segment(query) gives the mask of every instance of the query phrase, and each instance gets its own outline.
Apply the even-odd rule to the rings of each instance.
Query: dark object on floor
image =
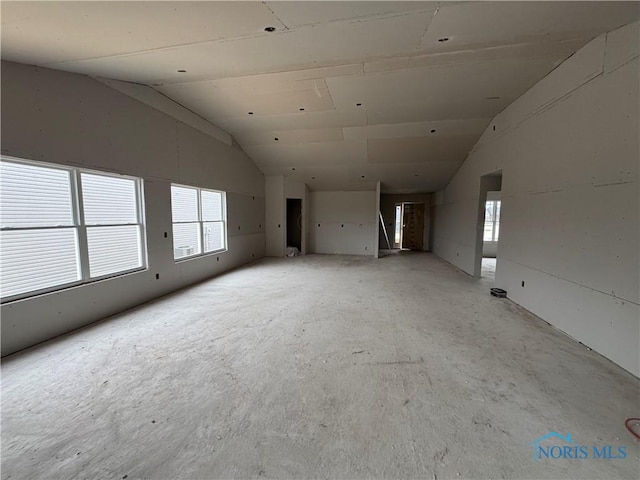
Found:
[[[498,288],[491,288],[490,291],[491,295],[500,298],[505,298],[507,297],[507,293],[505,290]]]
[[[627,429],[636,439],[636,441],[640,440],[640,418],[632,417],[633,418],[629,418],[625,421],[625,425]]]

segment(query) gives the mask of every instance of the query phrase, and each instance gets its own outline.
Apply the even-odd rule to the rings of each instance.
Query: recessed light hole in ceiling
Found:
[[[271,32],[270,33],[275,31],[276,29],[276,28],[272,26],[268,26],[263,29],[267,32]]]

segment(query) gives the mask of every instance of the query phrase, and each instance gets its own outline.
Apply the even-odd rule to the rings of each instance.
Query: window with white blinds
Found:
[[[146,262],[144,247],[144,228],[141,201],[141,181],[135,178],[106,174],[3,157],[0,161],[0,289],[3,302],[23,297],[143,268]]]
[[[175,260],[207,253],[218,252],[226,249],[225,198],[225,192],[209,190],[185,186],[171,185],[174,257]]]

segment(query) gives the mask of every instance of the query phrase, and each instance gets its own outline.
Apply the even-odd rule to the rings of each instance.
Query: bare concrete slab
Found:
[[[288,259],[266,259],[5,359],[2,366],[2,478],[139,478],[164,479],[251,478],[640,478],[640,447],[625,430],[624,418],[639,415],[640,380],[508,301],[488,295],[489,280],[473,280],[431,254],[405,253],[381,258],[313,255]],[[534,459],[530,442],[551,431],[570,435],[581,445],[625,445],[626,459]]]

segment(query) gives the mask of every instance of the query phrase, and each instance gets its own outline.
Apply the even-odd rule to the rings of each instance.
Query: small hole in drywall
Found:
[[[318,223],[317,226],[320,227],[320,223]]]
[[[494,124],[492,128],[493,130],[494,132],[496,130],[496,126]]]
[[[166,232],[164,232],[164,238],[167,238],[168,237],[168,233]]]
[[[157,274],[155,275],[156,279],[159,279],[160,278],[159,274]]]
[[[252,253],[252,257],[255,257],[255,255],[256,254]]]
[[[432,129],[431,128],[430,133],[434,134],[432,133],[436,133],[436,129]]]
[[[310,177],[314,180],[317,178],[314,176]]]
[[[341,224],[341,228],[344,228],[344,224]]]
[[[365,178],[365,175],[361,175],[361,178]]]
[[[525,281],[522,281],[521,284],[522,287],[526,286],[525,285]]]
[[[255,196],[252,196],[252,200],[255,200]]]
[[[292,171],[295,171],[296,170],[295,167],[292,167]]]
[[[217,259],[218,263],[220,259],[218,256]]]
[[[438,43],[439,42],[443,43],[449,41],[449,38],[447,37],[442,37],[438,39]]]
[[[279,138],[278,137],[274,137],[275,142],[276,141],[279,141]]]
[[[242,227],[238,226],[238,230],[242,229],[240,228]]]
[[[178,73],[186,73],[186,70],[182,69],[177,70]]]
[[[268,26],[264,28],[264,32],[265,31],[270,33],[275,31],[276,29],[276,28],[272,26]]]
[[[362,106],[362,103],[356,103],[355,105],[358,107]]]
[[[281,228],[281,226],[282,225],[278,224],[278,228]]]
[[[254,112],[253,111],[249,111],[248,114],[250,115],[254,115]]]
[[[261,224],[259,224],[259,228],[261,228]]]
[[[303,111],[306,109],[302,107],[298,109],[300,110],[298,111]]]
[[[414,177],[418,177],[419,175],[418,174],[414,174]]]

